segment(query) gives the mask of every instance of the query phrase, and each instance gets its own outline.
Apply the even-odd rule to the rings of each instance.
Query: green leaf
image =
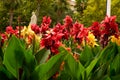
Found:
[[[62,62],[63,62],[65,57],[66,57],[66,52],[65,54],[66,50],[62,48],[62,50],[65,50],[63,51],[62,52],[60,48],[60,53],[50,58],[50,60],[48,60],[48,62],[41,64],[40,65],[36,67],[35,71],[34,71],[32,76],[31,79],[34,80],[47,80],[52,76],[58,71],[59,71],[60,66]]]
[[[2,49],[2,47],[1,42],[2,44],[1,39],[1,35],[0,38],[0,63],[2,59],[3,61],[3,54],[4,56]]]
[[[43,49],[36,53],[35,57],[38,63],[46,63],[44,62],[48,59],[50,52],[51,51],[44,48]]]
[[[36,66],[36,61],[34,55],[32,53],[32,49],[30,48],[31,49],[27,49],[25,52],[25,58],[23,62],[23,70],[22,79],[20,80],[29,80],[30,77],[32,72],[33,72]]]
[[[98,60],[98,58],[95,58],[86,69],[86,73],[87,77],[88,77],[95,66]]]
[[[110,68],[111,66],[111,71],[113,71],[113,69],[116,73],[120,73],[120,54],[117,54],[114,59],[112,63],[111,61],[111,65]],[[111,72],[111,74],[112,74],[112,73]]]
[[[15,80],[15,76],[14,78],[13,75],[4,67],[6,66],[1,65],[0,68],[0,79],[5,80]]]
[[[65,60],[65,69],[70,76],[71,74],[71,78],[72,76],[74,80],[77,80],[75,79],[80,80],[78,79],[82,78],[84,77],[82,75],[85,70],[85,69],[82,64],[78,61],[77,62],[69,52]],[[82,76],[82,77],[81,78],[81,76]]]
[[[61,71],[59,76],[58,76],[57,80],[71,80],[72,79],[71,75],[68,74],[68,71],[67,73],[64,69],[63,71]]]
[[[100,53],[101,51],[100,52],[101,46],[97,46],[93,48],[92,47],[92,51],[94,55],[94,56],[98,55],[99,51]]]
[[[24,66],[26,66],[29,70],[31,73],[33,71],[36,65],[36,63],[34,55],[32,54],[32,50],[27,50],[26,49],[25,54]]]
[[[100,59],[101,57],[101,62],[105,62],[104,63],[109,60],[114,58],[114,56],[117,52],[117,47],[115,43],[111,43],[105,47],[102,51],[99,56]]]
[[[89,46],[86,45],[84,48],[84,49],[80,55],[80,62],[85,65],[87,66],[88,63],[93,59],[93,55],[92,50]]]
[[[22,66],[23,61],[24,57],[24,50],[21,44],[19,39],[14,36],[12,36],[11,39],[10,39],[7,47],[4,55],[4,61],[3,62],[6,67],[8,70],[9,71],[14,75],[14,77],[18,78],[19,68],[23,67]]]
[[[111,78],[107,75],[106,75],[99,80],[111,80]]]
[[[0,65],[3,59],[4,54],[3,53],[1,46],[0,49]]]
[[[119,80],[120,78],[120,74],[117,75],[113,76],[112,75],[111,80]]]

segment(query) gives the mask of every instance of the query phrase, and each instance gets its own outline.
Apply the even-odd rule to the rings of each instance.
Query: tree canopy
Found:
[[[71,0],[0,0],[0,24],[1,30],[4,30],[5,27],[9,25],[12,25],[13,27],[18,25],[18,19],[20,19],[20,24],[21,26],[28,25],[30,21],[31,14],[33,11],[36,12],[37,18],[38,18],[38,22],[36,23],[40,24],[43,16],[49,16],[51,17],[53,21],[52,22],[53,25],[57,23],[55,22],[62,22],[64,17],[67,15],[69,15],[75,20],[79,21],[84,24],[85,24],[86,27],[90,26],[94,21],[101,21],[106,15],[106,0],[74,0],[76,1],[75,9],[74,11],[70,9],[70,5],[71,6],[68,2]],[[116,15],[117,17],[117,22],[120,23],[120,8],[119,10],[120,4],[120,0],[112,0],[111,13],[112,15]]]

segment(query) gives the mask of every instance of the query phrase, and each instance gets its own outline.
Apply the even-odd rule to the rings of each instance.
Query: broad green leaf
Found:
[[[65,54],[66,50],[62,48],[62,50],[65,50],[63,51],[62,52],[60,48],[60,53],[50,58],[50,60],[48,60],[48,62],[41,64],[40,65],[36,67],[35,71],[34,71],[32,76],[31,79],[34,80],[47,80],[52,76],[58,71],[59,71],[60,66],[62,62],[63,62],[65,57],[66,57],[67,54],[66,53]]]
[[[18,77],[19,69],[20,67],[21,69],[24,57],[24,50],[21,44],[19,39],[14,36],[12,36],[11,39],[10,39],[7,47],[4,55],[4,61],[3,62],[6,67],[8,70],[9,71],[14,75],[14,77],[18,78],[16,77]]]
[[[117,53],[117,48],[115,43],[111,43],[103,49],[99,56],[100,59],[101,57],[101,62],[105,62],[111,59],[112,58],[113,59],[115,54]]]
[[[2,64],[0,67],[0,79],[5,80],[15,80],[15,76],[14,78],[13,76]]]
[[[111,78],[107,75],[106,75],[99,80],[111,80]]]
[[[44,62],[48,59],[50,52],[51,51],[44,48],[43,49],[36,53],[35,57],[38,63],[46,63]]]
[[[87,76],[86,76],[87,78],[95,66],[98,60],[98,58],[96,58],[92,61],[91,61],[90,65],[86,68],[86,72]]]
[[[36,61],[34,55],[32,53],[32,49],[31,48],[26,50],[25,51],[25,58],[23,62],[23,66],[22,70],[23,68],[23,73],[21,79],[22,80],[31,80],[29,79],[31,75],[31,74],[34,70],[36,66]]]
[[[105,75],[105,72],[108,68],[109,70],[109,65],[111,61],[114,57],[114,56],[116,53],[116,45],[113,43],[110,44],[103,49],[100,54],[95,57],[95,58],[86,69],[87,77],[88,77],[93,69],[94,67],[95,69],[95,65],[98,64],[97,69],[96,67],[97,71],[96,69],[97,72],[94,73],[96,79],[97,79]]]
[[[85,70],[85,69],[82,64],[78,61],[77,62],[69,52],[65,60],[65,69],[69,75],[71,75],[72,78],[73,76],[73,80],[77,80],[75,79],[79,80],[81,76],[83,79],[83,76],[82,75]]]
[[[72,76],[68,74],[69,73],[64,70],[63,69],[60,73],[60,74],[57,79],[58,80],[71,80],[72,78]]]
[[[94,56],[98,55],[101,51],[100,52],[101,46],[97,46],[93,48],[92,47],[92,51],[94,55]]]
[[[83,48],[85,49],[81,52],[80,57],[80,62],[85,65],[89,64],[89,63],[93,58],[93,56],[92,49],[88,46],[87,45]]]
[[[110,66],[112,71],[114,70],[116,73],[120,73],[120,54],[117,54],[114,59],[113,62],[112,61]]]
[[[25,57],[24,62],[24,66],[28,68],[31,73],[34,69],[36,65],[36,63],[34,55],[32,54],[32,50],[29,50],[29,49],[25,51]]]
[[[107,70],[108,72],[107,74],[109,74],[109,72],[108,70],[111,68],[108,67],[110,63],[106,63],[102,65],[99,65],[99,68],[98,66],[96,67],[95,65],[94,71],[90,74],[92,74],[92,78],[91,79],[95,78],[93,79],[96,80],[101,80],[101,76],[103,78],[105,75]],[[108,75],[106,75],[106,76],[107,76]]]

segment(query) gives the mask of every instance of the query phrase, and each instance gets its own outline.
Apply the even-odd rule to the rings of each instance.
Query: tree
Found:
[[[0,25],[1,23],[0,27],[3,26],[3,28],[1,28],[1,30],[5,28],[5,27],[9,25],[16,26],[18,25],[18,19],[17,21],[18,17],[20,20],[21,18],[20,25],[25,26],[23,25],[28,25],[30,21],[30,17],[32,16],[31,14],[33,11],[36,12],[37,17],[38,25],[41,23],[43,16],[50,16],[52,18],[52,22],[53,26],[58,20],[58,22],[62,22],[64,17],[67,15],[72,15],[72,11],[70,10],[69,5],[67,1],[68,0],[1,0],[0,3]]]
[[[89,26],[93,23],[92,22],[96,21],[100,21],[105,17],[106,13],[106,0],[88,0],[86,9],[83,11],[82,22],[83,23],[87,26]]]
[[[21,4],[21,0],[2,0],[3,4],[3,7],[7,10],[9,10],[9,12],[8,12],[10,16],[8,17],[10,17],[9,20],[9,25],[12,25],[13,19],[14,10],[20,7],[18,6]]]
[[[85,23],[85,27],[86,25],[87,27],[91,25],[92,23],[92,22],[96,21],[100,21],[103,20],[106,15],[106,0],[89,0],[87,1],[87,5],[86,8],[83,10],[83,14],[79,14],[83,16],[82,17],[80,20],[84,25]],[[114,15],[118,16],[117,17],[117,22],[120,23],[120,14],[119,16],[120,12],[120,9],[119,11],[120,3],[119,5],[120,1],[120,0],[112,0],[111,10],[111,14]]]

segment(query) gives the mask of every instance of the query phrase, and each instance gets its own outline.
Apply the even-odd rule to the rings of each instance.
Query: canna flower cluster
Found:
[[[7,26],[5,32],[4,33],[0,33],[1,38],[1,42],[2,44],[9,39],[10,36],[11,38],[11,35],[15,35],[17,37],[21,37],[19,34],[19,28],[23,29],[23,27],[22,26],[18,27],[20,26],[16,26],[16,28],[14,30],[12,26]]]
[[[87,28],[82,24],[77,21],[74,22],[71,17],[67,15],[63,21],[63,24],[59,23],[58,23],[51,28],[51,22],[52,22],[51,18],[46,16],[44,17],[43,18],[42,23],[39,25],[34,24],[30,25],[27,27],[16,27],[16,29],[12,29],[14,28],[11,26],[6,27],[6,32],[0,34],[1,38],[1,43],[3,43],[8,40],[8,38],[12,35],[14,35],[23,39],[26,41],[27,45],[31,45],[34,39],[39,45],[40,43],[40,48],[45,48],[50,49],[51,53],[53,54],[57,54],[59,53],[58,48],[64,44],[66,48],[67,47],[69,46],[66,46],[70,43],[70,45],[72,44],[76,45],[73,49],[69,49],[72,50],[78,46],[81,47],[85,47],[83,46],[88,45],[93,48],[94,47],[100,45],[103,47],[105,47],[111,39],[112,42],[116,42],[119,46],[120,39],[119,41],[119,31],[117,23],[115,22],[116,16],[112,16],[110,17],[106,16],[104,20],[100,22],[94,22],[91,26]],[[21,30],[21,34],[18,33],[20,33],[19,31]],[[71,46],[68,47],[71,48]],[[18,29],[21,28],[20,30]],[[109,37],[112,36],[111,38]],[[71,41],[72,41],[74,42],[70,42]],[[67,42],[69,43],[64,43]]]
[[[102,46],[103,47],[104,47],[108,44],[109,40],[109,37],[113,35],[115,35],[115,37],[118,37],[119,33],[119,31],[117,23],[115,22],[116,18],[116,16],[112,16],[110,17],[106,16],[105,18],[101,23],[95,22],[93,24],[90,28],[91,31],[99,41]]]

